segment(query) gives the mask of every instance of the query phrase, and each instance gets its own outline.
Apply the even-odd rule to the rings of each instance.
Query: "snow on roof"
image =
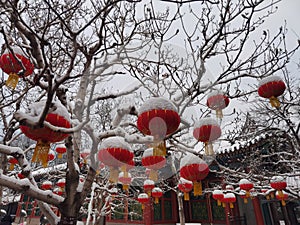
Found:
[[[218,122],[215,119],[208,117],[204,118],[202,118],[199,120],[195,122],[194,127],[194,128],[198,128],[205,125],[212,125],[219,126]]]
[[[131,151],[132,151],[131,147],[130,146],[125,140],[123,137],[110,137],[108,138],[107,138],[102,142],[100,146],[100,151],[101,149],[112,148],[120,148],[125,149]]]
[[[193,154],[189,153],[188,153],[181,159],[180,164],[180,168],[181,168],[187,165],[194,164],[206,164],[206,162],[199,157]]]
[[[259,81],[259,87],[267,83],[275,81],[282,81],[281,77],[274,75],[272,76],[270,76],[263,79]]]
[[[169,100],[163,97],[153,97],[144,102],[144,103],[138,110],[138,114],[143,114],[141,113],[146,112],[155,109],[162,109],[171,110],[177,112],[177,110],[174,104]]]

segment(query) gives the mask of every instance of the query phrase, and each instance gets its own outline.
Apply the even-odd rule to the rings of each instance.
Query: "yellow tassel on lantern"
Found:
[[[280,103],[278,99],[279,98],[277,98],[273,96],[270,98],[269,99],[272,107],[279,108],[280,107]]]
[[[112,167],[110,167],[109,182],[113,183],[117,183],[119,174],[119,171],[116,169]]]
[[[184,192],[184,199],[185,201],[189,201],[190,199],[190,197],[188,192]]]
[[[221,206],[221,202],[218,198],[217,203],[218,204],[216,205]]]
[[[278,194],[280,198],[281,196],[281,198],[285,196],[284,195],[282,191],[280,190],[278,190]]]
[[[286,206],[286,204],[285,200],[281,200],[281,202],[282,206]]]
[[[153,170],[150,170],[149,179],[155,181],[159,180],[158,179],[158,175],[157,171]]]
[[[206,142],[205,145],[205,155],[210,156],[214,155],[214,152],[212,143],[208,142]]]
[[[160,203],[159,202],[159,198],[155,197],[154,202],[156,204]]]
[[[201,196],[202,194],[202,186],[201,182],[193,182],[193,186],[194,184],[193,188],[194,192],[194,196]]]
[[[232,202],[229,203],[231,209],[235,207],[234,206]]]
[[[34,151],[32,158],[32,162],[38,163],[40,162],[44,168],[48,166],[48,155],[50,147],[50,143],[49,142],[45,142],[41,140],[38,140],[35,148]]]
[[[123,187],[122,187],[124,191],[128,191],[129,189],[129,185],[127,184],[123,184]]]
[[[14,163],[10,163],[9,170],[12,170],[10,171],[14,170],[15,164]]]
[[[153,146],[153,156],[166,156],[166,145],[165,141],[160,141],[156,143]]]
[[[61,159],[63,155],[64,154],[58,153],[57,157],[59,158],[57,159]]]
[[[248,203],[248,199],[246,198],[244,198],[244,203],[247,204]]]
[[[226,206],[225,202],[222,202],[222,207],[225,208]]]
[[[218,109],[216,111],[216,117],[220,119],[224,118],[223,117],[223,113],[222,110]]]
[[[270,200],[270,195],[267,195],[265,196],[267,200]]]
[[[19,78],[19,76],[15,73],[10,73],[8,79],[6,81],[6,86],[8,86],[10,88],[15,89],[17,85]]]
[[[145,208],[145,205],[143,203],[142,205],[142,210],[146,209]]]

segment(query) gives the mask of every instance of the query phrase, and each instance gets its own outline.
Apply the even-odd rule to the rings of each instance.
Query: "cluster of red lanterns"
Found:
[[[12,45],[11,49],[12,50],[8,49],[4,52],[4,54],[0,56],[0,67],[3,71],[9,75],[8,79],[6,81],[6,86],[10,87],[10,88],[14,89],[17,85],[19,78],[23,78],[32,74],[34,69],[34,65],[33,64],[30,60],[25,51],[18,47]]]

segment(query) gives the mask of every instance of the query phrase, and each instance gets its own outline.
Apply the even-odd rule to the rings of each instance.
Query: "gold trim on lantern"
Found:
[[[16,73],[10,73],[8,79],[7,78],[5,85],[6,83],[6,86],[10,88],[15,89],[18,83],[19,77]]]

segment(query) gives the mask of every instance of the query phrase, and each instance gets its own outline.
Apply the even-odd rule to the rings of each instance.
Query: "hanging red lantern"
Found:
[[[53,186],[51,181],[45,181],[41,184],[41,188],[44,190],[48,190],[52,189]]]
[[[155,182],[152,180],[149,179],[145,180],[143,185],[144,191],[144,192],[148,194],[149,198],[151,195],[152,190],[155,186]]]
[[[216,111],[216,114],[217,118],[222,118],[223,116],[222,110],[227,107],[229,103],[229,99],[222,91],[218,90],[217,90],[210,93],[207,98],[207,103],[206,103],[209,108]]]
[[[159,203],[159,197],[160,199],[163,195],[163,192],[161,188],[157,187],[155,187],[154,189],[153,187],[151,194],[152,192],[152,196],[154,199],[154,203],[157,204]]]
[[[142,105],[138,111],[137,127],[143,134],[148,135],[152,135],[155,143],[153,144],[154,150],[154,155],[161,155],[166,156],[166,148],[164,138],[168,135],[176,131],[180,124],[180,118],[176,108],[174,104],[169,100],[162,97],[155,97],[148,100]]]
[[[47,157],[48,162],[53,161],[55,159],[55,155],[54,151],[50,150],[48,154],[48,159]]]
[[[289,194],[284,191],[283,190],[281,194],[279,194],[279,191],[276,191],[275,195],[277,199],[281,201],[282,206],[286,206],[286,200],[287,200],[289,196],[287,195]]]
[[[217,121],[211,118],[204,118],[195,123],[194,128],[193,135],[195,139],[204,143],[205,145],[205,154],[208,155],[214,155],[214,151],[213,149],[212,142],[218,139],[221,135],[221,129]]]
[[[18,164],[18,160],[15,158],[11,156],[8,157],[8,162],[10,163],[9,170],[11,170],[12,171],[15,167],[16,164]]]
[[[56,186],[57,186],[63,190],[65,187],[66,183],[64,178],[62,178],[58,180],[56,184]]]
[[[53,193],[59,195],[60,196],[64,195],[62,194],[64,193],[62,189],[57,187],[57,189],[56,187],[53,191]]]
[[[189,192],[193,190],[193,182],[185,179],[181,177],[178,184],[178,188],[182,193],[183,191],[184,196],[184,200],[187,201],[191,200],[190,199],[189,194]]]
[[[30,75],[33,73],[34,67],[33,63],[31,62],[29,58],[26,54],[21,48],[17,47],[13,46],[15,47],[11,47],[12,51],[12,53],[8,48],[0,58],[0,67],[3,71],[9,75],[9,77],[6,81],[6,85],[14,90],[16,86],[20,77],[25,77]]]
[[[149,176],[150,179],[154,181],[157,181],[158,179],[158,175],[157,171],[165,166],[166,162],[166,160],[164,156],[160,155],[154,155],[154,150],[153,148],[149,148],[144,151],[142,158],[142,165],[146,168],[151,169]]]
[[[230,208],[234,208],[234,204],[232,203],[236,202],[236,196],[232,193],[226,193],[226,195],[225,193],[222,201],[229,204],[230,206]]]
[[[202,187],[201,180],[202,180],[207,176],[209,172],[209,168],[206,162],[197,156],[189,153],[181,159],[180,166],[180,176],[188,180],[193,182],[194,194],[194,196],[202,195]]]
[[[244,178],[239,181],[239,185],[240,189],[246,191],[246,198],[249,198],[250,196],[250,191],[253,187],[254,188],[253,182],[252,184],[249,180],[248,180]]]
[[[287,183],[285,179],[281,176],[274,176],[271,178],[270,185],[272,188],[277,190],[279,195],[282,197],[283,196],[283,192],[282,191],[287,187]]]
[[[126,164],[133,159],[134,155],[129,145],[125,142],[124,138],[120,137],[109,137],[103,141],[98,152],[98,159],[105,164],[105,165],[110,167],[110,176],[109,180],[113,183],[117,183],[118,179],[119,171],[120,166],[123,172],[126,173],[126,168]]]
[[[47,167],[48,163],[48,154],[50,147],[50,143],[60,142],[65,139],[69,135],[67,133],[63,133],[59,131],[52,130],[46,126],[41,128],[34,129],[27,126],[21,125],[20,128],[23,133],[29,138],[33,140],[38,141],[37,142],[32,158],[32,162],[41,163],[43,167]],[[49,123],[53,126],[63,128],[71,128],[69,113],[68,115],[67,109],[58,101],[52,103],[53,107],[51,107],[51,113],[48,113],[45,119],[45,121]],[[43,101],[31,105],[29,114],[26,116],[34,118],[39,116],[43,109],[45,102]]]
[[[123,190],[128,191],[129,189],[129,185],[131,184],[132,178],[130,173],[127,173],[126,177],[124,172],[120,172],[122,173],[119,173],[119,181],[122,185],[123,186]]]
[[[224,192],[223,194],[222,190],[214,190],[212,194],[213,200],[214,198],[217,202],[217,205],[220,206],[221,206],[222,201],[224,197]]]
[[[138,202],[142,204],[142,209],[144,210],[146,202],[147,203],[148,203],[150,198],[149,198],[148,194],[144,193],[142,193],[138,195],[138,199],[136,200],[140,201]]]
[[[61,144],[63,143],[56,145],[55,150],[57,154],[57,158],[60,159],[64,156],[62,155],[65,154],[67,150],[65,144]]]
[[[280,103],[277,97],[278,97],[283,94],[286,88],[286,86],[282,79],[278,76],[269,76],[269,77],[262,79],[259,83],[258,92],[259,96],[263,97],[264,98],[268,98],[270,101],[272,107],[274,107],[278,108],[280,105]]]

